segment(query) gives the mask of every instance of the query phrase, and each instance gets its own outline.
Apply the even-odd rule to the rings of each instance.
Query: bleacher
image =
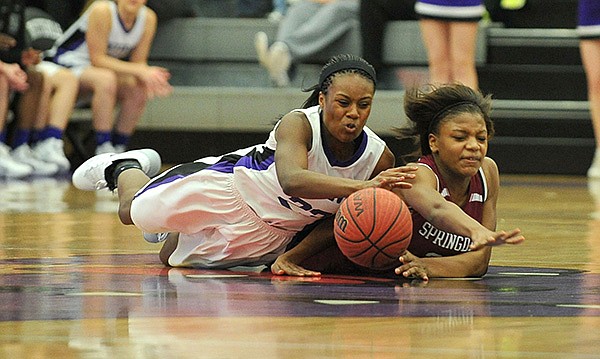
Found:
[[[151,146],[160,151],[166,162],[174,163],[220,153],[264,140],[277,117],[301,104],[309,94],[299,91],[315,83],[322,63],[331,55],[342,52],[360,53],[358,26],[339,44],[298,66],[298,75],[290,88],[278,89],[271,86],[267,73],[257,62],[253,42],[256,31],[264,31],[273,39],[278,26],[265,19],[248,19],[208,16],[176,19],[160,25],[151,54],[151,63],[168,67],[172,71],[175,91],[171,97],[151,101],[133,140],[133,147]],[[492,141],[489,154],[496,159],[503,173],[584,174],[591,161],[594,147],[594,139],[587,106],[585,78],[578,54],[578,42],[573,29],[515,29],[493,23],[482,26],[479,36],[476,56],[481,89],[496,99],[493,116],[496,123],[496,136]],[[426,60],[417,21],[390,22],[386,31],[384,57],[386,64],[391,67],[426,70]],[[405,119],[402,110],[402,91],[381,91],[376,92],[375,105],[368,125],[383,137],[398,156],[405,150],[402,143],[394,138],[390,128],[404,124]]]

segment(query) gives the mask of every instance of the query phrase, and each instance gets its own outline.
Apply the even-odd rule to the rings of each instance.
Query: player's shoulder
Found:
[[[100,1],[96,1],[91,4],[88,10],[90,18],[98,19],[103,20],[109,20],[112,16],[111,1],[102,0]]]
[[[313,129],[307,116],[304,112],[300,111],[291,111],[284,115],[278,122],[275,126],[276,135],[279,137],[283,135],[288,136],[296,136],[309,137],[313,130]]]
[[[482,162],[482,168],[485,174],[488,175],[497,176],[499,172],[499,170],[497,164],[492,158],[488,157],[484,157],[483,161]]]
[[[420,183],[426,184],[428,186],[433,186],[433,188],[436,188],[439,179],[438,175],[434,170],[429,164],[418,161],[414,162],[410,162],[406,163],[406,166],[412,166],[417,167],[416,177],[409,181],[413,183],[413,184]]]
[[[498,167],[496,163],[493,159],[489,157],[485,157],[482,163],[482,168],[487,184],[488,189],[495,194],[500,186],[499,181],[500,181],[499,176],[499,171]]]
[[[103,12],[110,11],[111,9],[111,1],[105,0],[102,0],[98,1],[93,1],[89,7],[89,11],[92,13],[105,11]]]
[[[147,6],[144,6],[145,9],[147,21],[151,22],[152,23],[157,23],[158,19],[158,17],[155,11],[151,8]]]

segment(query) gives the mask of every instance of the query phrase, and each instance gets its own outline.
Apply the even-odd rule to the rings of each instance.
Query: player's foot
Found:
[[[269,65],[268,69],[270,74],[271,79],[276,87],[288,87],[290,82],[289,73],[291,65],[291,55],[288,46],[283,42],[277,41],[270,47],[269,54]]]
[[[114,176],[115,165],[122,163],[132,164],[130,168],[138,168],[151,177],[155,175],[160,171],[161,163],[160,155],[154,149],[141,149],[139,150],[133,150],[118,154],[110,153],[97,155],[89,159],[79,166],[74,172],[72,177],[72,181],[75,187],[82,190],[100,190],[106,188],[112,190],[116,188],[116,179]]]
[[[25,177],[33,173],[33,169],[29,165],[19,162],[12,157],[9,146],[1,142],[0,143],[0,177],[13,178],[20,178]]]
[[[264,32],[259,32],[255,34],[255,39],[254,43],[257,54],[258,60],[263,67],[268,68],[268,63],[267,65],[268,59],[268,35]]]
[[[97,155],[109,153],[118,153],[110,141],[108,141],[96,146],[95,155]]]
[[[114,151],[114,153],[122,153],[126,152],[126,146],[122,144],[115,144],[113,145]]]
[[[56,164],[61,172],[65,172],[69,170],[71,166],[70,162],[67,158],[64,151],[64,144],[63,140],[56,138],[48,138],[42,141],[41,141],[34,146],[32,150],[36,157],[44,162]]]
[[[160,243],[166,240],[169,234],[169,232],[154,233],[148,233],[144,232],[143,235],[144,240],[150,243]]]
[[[56,164],[43,161],[37,158],[31,148],[28,144],[22,144],[17,147],[11,151],[12,157],[17,161],[21,163],[29,165],[32,168],[33,172],[32,174],[40,176],[51,176],[56,174],[59,170],[59,166]]]

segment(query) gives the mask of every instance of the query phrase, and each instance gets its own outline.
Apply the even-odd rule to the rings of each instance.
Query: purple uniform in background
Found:
[[[600,1],[596,0],[580,0],[578,6],[578,20],[577,33],[580,38],[600,38]]]
[[[415,12],[421,17],[452,21],[479,21],[485,12],[485,7],[482,0],[418,0],[415,5]]]

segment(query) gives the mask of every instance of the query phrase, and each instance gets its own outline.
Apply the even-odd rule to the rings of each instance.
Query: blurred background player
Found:
[[[49,53],[52,63],[44,62],[44,71],[51,74],[59,69],[57,65],[68,67],[79,79],[81,100],[85,100],[86,95],[91,96],[91,105],[96,142],[96,153],[124,152],[145,109],[147,100],[159,96],[169,96],[173,90],[169,82],[170,74],[167,69],[148,65],[147,60],[157,27],[157,17],[154,11],[145,6],[146,0],[130,0],[104,1],[94,1],[80,18],[68,28]],[[118,104],[119,110],[115,120],[115,110]]]
[[[14,159],[10,151],[10,147],[7,143],[7,135],[6,122],[11,95],[11,91],[24,91],[28,89],[27,76],[26,72],[22,70],[17,63],[7,63],[0,60],[0,124],[1,128],[0,133],[0,176],[10,178],[19,178],[27,176],[31,174],[33,170],[30,166]]]
[[[578,20],[577,33],[580,39],[580,53],[587,80],[588,102],[589,100],[590,111],[595,138],[595,151],[593,161],[587,172],[588,178],[600,179],[600,2],[596,0],[580,0],[578,6]]]
[[[475,59],[476,42],[479,22],[486,10],[482,0],[416,0],[415,11],[419,18],[419,23],[424,44],[427,51],[430,82],[437,85],[458,82],[476,89],[478,88],[478,80]]]
[[[385,29],[389,21],[408,20],[416,20],[417,18],[414,10],[415,0],[361,0],[359,14],[361,44],[363,57],[374,66],[378,76],[378,89],[394,90],[402,88],[402,84],[394,68],[390,68],[384,65],[383,56],[383,48]],[[403,46],[403,38],[397,40],[397,46]]]
[[[25,35],[18,35],[25,47],[22,51],[21,60],[21,65],[27,72],[30,89],[20,95],[15,110],[17,122],[12,139],[13,157],[21,162],[29,164],[33,169],[33,173],[37,175],[52,175],[59,172],[67,172],[70,168],[70,163],[65,154],[62,134],[71,115],[78,89],[78,79],[72,75],[68,69],[64,69],[51,76],[40,71],[37,67],[41,60],[41,52],[48,49],[63,34],[60,25],[41,9],[29,7],[25,8],[22,1],[18,0],[13,3],[20,5],[19,17],[24,19],[17,28]]]
[[[257,33],[255,37],[255,45],[258,57],[259,63],[268,70],[269,76],[273,84],[277,87],[288,87],[295,73],[295,65],[325,49],[346,34],[355,26],[358,16],[358,0],[299,0],[290,4],[285,16],[281,19],[275,40],[269,47],[269,40],[266,33],[262,32]]]
[[[39,99],[42,88],[43,78],[33,67],[40,61],[40,52],[29,47],[26,42],[25,23],[25,6],[21,0],[5,0],[0,2],[0,111],[0,176],[21,178],[30,174],[41,175],[54,175],[58,169],[56,165],[43,162],[34,156],[29,146],[30,134],[37,112]],[[10,108],[12,116],[12,135],[7,126],[7,122]],[[15,149],[11,150],[9,143],[9,139]]]

